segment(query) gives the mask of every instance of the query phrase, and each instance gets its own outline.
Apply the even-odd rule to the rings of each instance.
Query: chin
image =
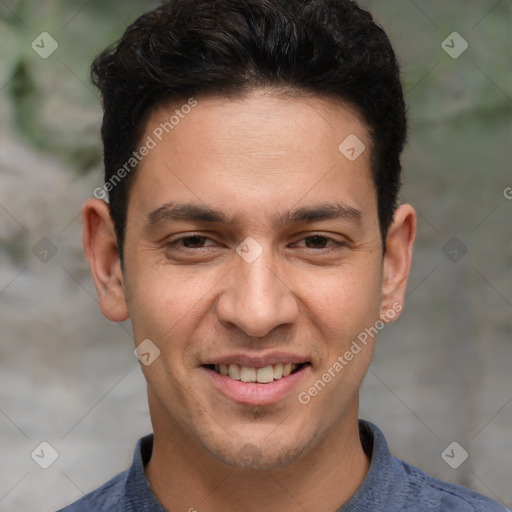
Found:
[[[298,436],[289,434],[285,439],[269,441],[265,436],[258,440],[247,441],[247,438],[238,439],[233,443],[233,439],[227,440],[226,444],[218,444],[210,442],[206,443],[202,442],[204,448],[218,460],[232,467],[240,469],[266,471],[280,468],[288,465],[292,463],[301,456],[313,440],[306,442]],[[294,440],[292,445],[289,440]]]

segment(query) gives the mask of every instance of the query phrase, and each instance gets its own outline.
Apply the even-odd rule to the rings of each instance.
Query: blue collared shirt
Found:
[[[347,503],[336,512],[393,512],[397,511],[414,512],[432,511],[445,512],[510,512],[506,507],[476,492],[460,486],[435,479],[413,466],[391,455],[383,433],[374,424],[360,419],[359,424],[361,440],[365,450],[371,458],[370,468],[362,485]],[[101,487],[58,512],[169,512],[156,499],[145,476],[144,469],[151,456],[153,444],[153,435],[148,435],[138,441],[131,467],[113,478]]]

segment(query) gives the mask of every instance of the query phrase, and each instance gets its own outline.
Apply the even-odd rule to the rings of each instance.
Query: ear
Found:
[[[416,235],[416,222],[417,218],[415,210],[408,203],[398,207],[395,212],[393,221],[388,231],[386,239],[386,248],[383,260],[383,278],[380,317],[382,321],[391,322],[397,319],[403,307],[406,288],[410,272],[413,247]]]
[[[99,303],[102,314],[111,321],[120,322],[130,317],[126,306],[124,282],[115,231],[108,205],[103,201],[92,197],[84,205],[82,210],[83,230],[83,245],[84,251],[91,268],[94,281],[98,295]]]

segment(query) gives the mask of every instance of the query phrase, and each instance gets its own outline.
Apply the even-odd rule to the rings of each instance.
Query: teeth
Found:
[[[273,366],[273,378],[276,379],[280,379],[283,375],[283,365],[284,364],[280,363]]]
[[[255,382],[262,383],[269,383],[290,375],[299,365],[292,363],[279,363],[274,365],[269,365],[265,367],[259,368],[240,366],[236,364],[223,364],[215,365],[215,371],[225,376],[228,376],[233,379],[249,383]]]
[[[261,368],[259,368],[256,373],[256,378],[257,382],[262,383],[268,383],[273,381],[274,379],[274,371],[272,365]]]
[[[240,368],[238,365],[234,364],[230,364],[228,368],[228,376],[236,380],[240,380]]]
[[[256,370],[255,368],[245,367],[241,367],[240,370],[240,380],[244,382],[255,382],[256,380]]]

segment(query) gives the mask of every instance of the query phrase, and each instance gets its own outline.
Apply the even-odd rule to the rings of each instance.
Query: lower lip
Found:
[[[205,367],[201,367],[209,378],[214,387],[230,399],[241,404],[252,405],[264,405],[276,403],[286,398],[306,375],[310,370],[310,366],[308,363],[294,373],[282,378],[266,384],[258,383],[247,383],[225,376]]]

